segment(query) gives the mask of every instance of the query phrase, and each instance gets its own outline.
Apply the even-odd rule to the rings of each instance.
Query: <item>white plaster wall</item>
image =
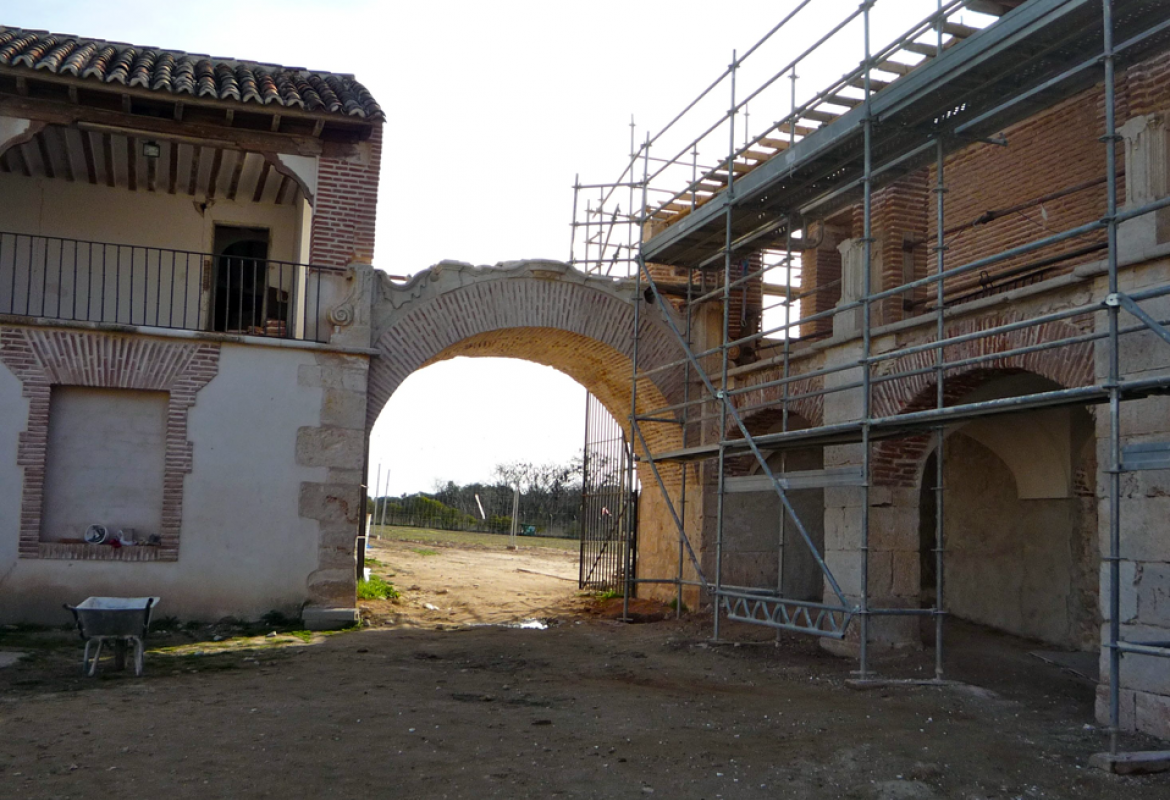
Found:
[[[6,232],[204,253],[212,251],[215,224],[265,228],[270,231],[270,259],[295,262],[305,249],[301,227],[310,221],[295,205],[258,204],[217,199],[206,203],[186,195],[112,188],[84,183],[0,174],[0,231]],[[135,253],[125,249],[47,245],[4,237],[0,253],[0,312],[168,327],[200,328],[201,269],[212,266],[199,256]],[[291,289],[290,276],[270,275],[270,284],[283,283]],[[134,284],[136,295],[130,295],[129,285]],[[114,300],[116,283],[121,297]]]
[[[14,466],[17,437],[27,409],[17,381],[0,364],[0,407],[13,412],[0,415],[0,622],[25,621],[56,623],[68,621],[60,604],[77,602],[91,595],[157,595],[162,598],[158,614],[213,621],[229,614],[255,618],[270,610],[297,611],[306,597],[306,578],[318,565],[318,523],[298,517],[298,497],[301,481],[325,481],[327,469],[296,466],[295,450],[298,427],[319,425],[323,389],[297,385],[298,368],[316,363],[313,352],[224,344],[218,374],[198,395],[189,417],[189,437],[194,447],[194,471],[186,476],[179,561],[130,563],[16,558],[21,474]]]

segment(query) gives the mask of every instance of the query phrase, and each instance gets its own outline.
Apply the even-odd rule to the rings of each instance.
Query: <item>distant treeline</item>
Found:
[[[451,481],[436,485],[433,491],[390,497],[368,498],[368,513],[374,514],[374,524],[500,533],[507,534],[511,531],[514,496],[517,485],[520,490],[518,521],[519,534],[575,538],[580,534],[579,519],[581,508],[582,477],[581,461],[579,457],[566,464],[536,464],[517,462],[496,465],[491,483],[474,483],[461,486]]]

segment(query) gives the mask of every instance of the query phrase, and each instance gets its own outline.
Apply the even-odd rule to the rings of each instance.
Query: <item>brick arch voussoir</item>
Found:
[[[782,420],[785,404],[790,414],[800,417],[809,428],[823,423],[823,395],[817,394],[823,387],[823,378],[819,376],[811,378],[800,378],[786,385],[789,399],[785,400],[785,385],[763,387],[756,389],[749,389],[735,396],[734,403],[745,425],[753,436],[771,429],[776,422]],[[729,420],[726,432],[728,436],[739,436],[738,427],[733,420]]]
[[[632,302],[614,292],[599,290],[581,282],[519,278],[505,274],[495,279],[483,279],[457,286],[424,301],[405,303],[374,342],[381,354],[370,364],[367,430],[371,428],[390,397],[410,374],[432,362],[459,355],[473,355],[521,358],[557,368],[592,389],[620,422],[628,418],[634,319]],[[644,308],[640,320],[638,344],[639,368],[648,370],[678,359],[679,352],[657,309]],[[664,369],[639,382],[639,409],[671,404],[682,399],[682,368]],[[654,448],[670,437],[654,433],[656,425],[647,433]],[[599,368],[605,372],[605,381],[589,379]]]
[[[1032,374],[1048,379],[1062,388],[1090,385],[1094,380],[1094,355],[1092,345],[1085,342],[993,358],[971,366],[946,370],[944,376],[943,405],[953,405],[966,395],[993,379],[1015,374]],[[933,435],[914,434],[880,442],[874,447],[871,469],[874,484],[899,487],[915,487],[920,482],[922,462],[933,447]],[[1081,329],[1061,321],[971,340],[947,347],[945,355],[948,362],[1009,351],[1047,342],[1055,342],[1082,333]],[[883,382],[875,386],[873,392],[873,412],[876,417],[892,416],[934,408],[938,402],[934,373],[925,373]],[[922,351],[892,360],[885,369],[885,374],[929,370],[935,363],[934,351]],[[952,337],[1003,324],[1007,320],[996,319],[957,324],[947,329],[947,336]]]

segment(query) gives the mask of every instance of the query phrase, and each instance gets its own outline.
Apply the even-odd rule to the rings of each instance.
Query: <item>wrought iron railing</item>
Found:
[[[322,276],[341,272],[337,268],[314,266],[265,258],[240,257],[152,247],[0,232],[0,314],[55,320],[90,322],[225,333],[323,342],[328,338],[328,325],[322,323]]]

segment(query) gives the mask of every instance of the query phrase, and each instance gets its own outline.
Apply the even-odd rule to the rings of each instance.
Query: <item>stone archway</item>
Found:
[[[456,262],[440,262],[401,286],[384,277],[375,285],[370,321],[371,342],[377,353],[370,363],[366,425],[367,437],[387,401],[410,374],[434,362],[459,356],[516,358],[552,367],[575,379],[595,395],[628,433],[633,396],[632,382],[635,300],[641,303],[637,344],[639,369],[649,374],[637,383],[637,410],[640,415],[678,403],[683,399],[683,367],[670,365],[683,355],[663,316],[673,311],[635,297],[633,281],[588,276],[560,262],[535,260],[508,262],[490,268]],[[656,554],[673,553],[677,535],[664,499],[646,462],[637,467],[644,488],[639,513],[640,548],[639,567],[643,574],[674,571],[675,565]],[[681,426],[662,423],[640,426],[651,451],[662,452],[682,448]],[[675,503],[681,475],[678,467],[663,465],[658,469]],[[673,415],[661,410],[655,416]],[[645,449],[635,440],[636,451]]]

